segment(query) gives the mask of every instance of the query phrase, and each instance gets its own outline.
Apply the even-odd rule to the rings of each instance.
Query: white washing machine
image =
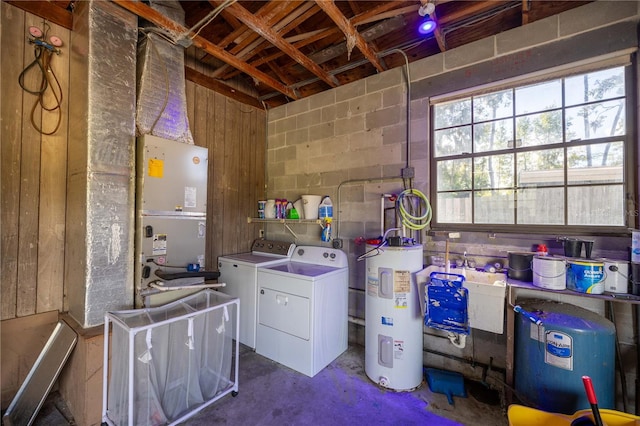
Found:
[[[257,268],[276,265],[289,262],[296,244],[278,241],[262,240],[258,239],[253,242],[251,252],[218,257],[218,270],[220,274],[219,280],[227,285],[219,290],[229,295],[240,299],[240,310],[239,337],[241,343],[255,350],[256,342],[257,300]]]
[[[347,349],[348,341],[348,262],[346,254],[339,250],[329,248],[312,246],[297,246],[289,263],[279,265],[258,268],[258,316],[256,352],[308,376],[312,377],[325,367]]]

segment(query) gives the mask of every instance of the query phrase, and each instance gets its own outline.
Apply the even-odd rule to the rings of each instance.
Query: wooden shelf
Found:
[[[248,223],[279,223],[283,225],[292,235],[296,240],[300,237],[288,226],[294,224],[306,224],[304,225],[314,224],[319,225],[322,229],[324,228],[322,219],[276,219],[256,218],[248,217],[247,220]]]

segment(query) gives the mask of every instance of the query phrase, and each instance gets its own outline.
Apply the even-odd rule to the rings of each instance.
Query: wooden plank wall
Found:
[[[53,55],[51,65],[63,89],[62,124],[52,136],[41,135],[31,123],[30,116],[36,97],[22,90],[18,82],[19,73],[34,59],[34,47],[27,42],[28,28],[33,25],[43,28],[43,19],[1,1],[0,68],[1,135],[0,168],[1,237],[0,256],[0,318],[4,320],[55,310],[62,311],[64,296],[64,255],[68,121],[68,88],[70,31],[51,23],[50,35],[59,36],[65,44],[60,55]],[[258,237],[259,225],[247,224],[246,218],[255,214],[257,200],[264,195],[266,128],[265,111],[245,105],[191,82],[186,82],[188,116],[196,144],[209,148],[208,218],[206,264],[209,269],[217,269],[217,256],[248,251],[254,238]],[[56,115],[37,108],[33,118],[46,131],[55,127]],[[25,80],[25,86],[32,87],[38,83],[38,74],[31,71]],[[193,59],[188,59],[188,65],[206,74],[206,70]],[[50,107],[52,100],[48,93],[44,104]]]
[[[253,240],[259,237],[259,225],[247,224],[247,217],[256,217],[257,201],[264,197],[265,191],[266,119],[266,111],[243,104],[187,80],[186,91],[189,124],[196,144],[209,148],[209,162],[207,220],[208,227],[206,251],[206,261],[207,268],[217,264],[217,256],[249,251]],[[193,58],[203,54],[190,47],[186,56],[186,65],[206,75],[211,71]]]
[[[51,67],[62,88],[63,101],[61,107],[62,118],[60,128],[51,136],[41,134],[31,122],[31,111],[38,97],[23,90],[18,83],[19,74],[35,59],[34,46],[27,41],[28,28],[32,26],[47,29],[42,19],[2,2],[1,17],[1,115],[2,122],[1,153],[1,260],[1,319],[27,316],[53,310],[62,310],[63,300],[64,231],[66,195],[66,178],[69,56],[68,51],[70,31],[49,22],[49,35],[56,35],[66,43],[61,54],[52,56]],[[58,119],[58,111],[48,112],[39,107],[34,110],[33,121],[46,133],[54,129]],[[42,75],[36,66],[25,73],[24,86],[31,90],[38,89]],[[56,103],[49,88],[42,103],[49,108]],[[53,90],[58,90],[54,82]]]

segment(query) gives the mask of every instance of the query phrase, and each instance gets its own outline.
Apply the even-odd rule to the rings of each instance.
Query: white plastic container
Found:
[[[533,285],[542,288],[553,290],[562,290],[566,289],[566,262],[565,258],[562,258],[550,256],[534,256],[532,264],[533,278]]]
[[[636,263],[640,263],[640,231],[636,230],[635,229],[632,233],[631,256],[631,262]]]
[[[301,198],[302,198],[304,217],[306,219],[318,219],[318,208],[323,196],[318,195],[302,195]]]
[[[266,201],[264,213],[266,219],[272,219],[276,218],[276,203],[275,199],[270,199]]]
[[[613,293],[626,294],[628,293],[629,279],[629,261],[608,259],[604,259],[604,271],[605,275],[604,284],[604,291]]]
[[[331,200],[329,196],[325,196],[322,200],[318,208],[318,219],[332,218],[333,216],[333,205]]]

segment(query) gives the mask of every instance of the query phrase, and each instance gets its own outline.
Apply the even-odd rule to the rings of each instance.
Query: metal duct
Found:
[[[70,115],[67,212],[65,252],[65,304],[71,316],[84,328],[103,324],[105,311],[131,308],[133,304],[134,183],[135,105],[137,17],[110,2],[96,0],[79,2],[74,12],[74,27],[71,36],[70,98],[69,109]]]
[[[166,40],[176,35],[158,35],[165,33],[153,27],[147,27],[142,32],[142,36],[138,48],[137,88],[138,94],[136,112],[136,126],[138,136],[147,134],[191,144],[195,143],[189,128],[187,115],[185,85],[184,58],[184,48]],[[177,23],[184,25],[184,12],[180,5],[177,1],[150,2],[151,7],[159,11]]]

